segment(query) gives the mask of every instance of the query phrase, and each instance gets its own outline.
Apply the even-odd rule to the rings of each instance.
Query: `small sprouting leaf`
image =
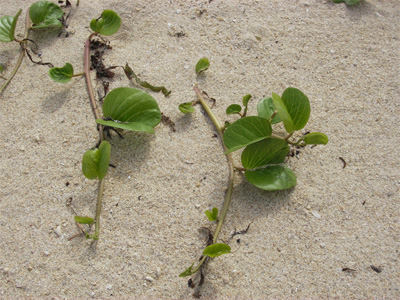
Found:
[[[187,114],[193,113],[195,109],[194,108],[192,105],[194,103],[190,102],[185,102],[187,103],[183,103],[179,105],[179,109],[182,113]]]
[[[251,169],[263,166],[270,164],[278,164],[283,163],[285,158],[290,150],[290,148],[285,140],[270,137],[250,145],[246,147],[242,153],[241,158],[242,165],[247,169]]]
[[[229,245],[222,243],[215,243],[217,244],[213,244],[206,247],[203,252],[203,255],[206,255],[210,257],[216,257],[221,255],[226,254],[231,252],[231,248]]]
[[[62,68],[57,68],[57,67],[49,69],[49,76],[55,81],[61,83],[66,83],[70,81],[73,75],[74,70],[72,65],[70,63],[66,63]]]
[[[227,128],[224,133],[223,138],[224,143],[228,150],[227,149],[226,154],[246,146],[264,139],[270,136],[272,132],[271,124],[264,118],[256,116],[250,116],[248,117],[244,117],[236,121]]]
[[[0,17],[0,41],[3,42],[10,42],[14,40],[15,32],[15,30],[18,18],[23,10],[20,9],[14,17],[12,16],[6,16]]]
[[[0,65],[0,73],[4,72],[3,71],[3,68],[1,64]]]
[[[338,3],[345,2],[346,5],[352,5],[356,4],[362,0],[333,0],[334,3]]]
[[[77,222],[81,224],[87,224],[89,225],[94,223],[94,219],[89,217],[76,216],[75,215],[74,220]]]
[[[247,107],[249,100],[253,97],[249,94],[248,94],[244,96],[242,100],[243,105],[246,107]]]
[[[293,122],[289,113],[287,109],[280,96],[274,93],[272,93],[272,95],[273,103],[278,113],[278,114],[284,125],[285,129],[288,133],[292,133],[294,131],[294,127]]]
[[[183,272],[178,276],[181,277],[185,277],[190,276],[194,273],[192,273],[192,269],[194,264],[193,264],[189,267]]]
[[[228,106],[226,110],[226,114],[228,115],[233,114],[239,114],[241,111],[242,107],[240,105],[236,104],[231,104],[233,105]]]
[[[210,212],[209,210],[205,211],[205,213],[209,220],[210,221],[212,222],[217,220],[218,216],[218,208],[214,207]]]
[[[102,125],[129,130],[151,133],[155,133],[153,129],[161,120],[161,114],[157,102],[147,93],[137,89],[126,87],[121,87],[113,90],[107,95],[103,103],[103,114],[106,120],[97,119],[96,122]]]
[[[86,178],[90,179],[94,179],[99,178],[101,181],[105,176],[108,170],[111,152],[111,145],[107,141],[103,141],[100,145],[98,149],[90,150],[86,151],[83,157],[82,164],[82,171]]]
[[[248,181],[257,187],[263,190],[273,191],[278,190],[288,189],[294,187],[297,181],[295,173],[290,169],[288,167],[279,165],[269,166],[265,168],[253,170],[245,170],[245,176]]]
[[[171,91],[166,89],[164,86],[154,86],[149,83],[145,81],[141,81],[140,79],[129,66],[127,62],[124,68],[124,71],[129,80],[135,79],[136,83],[143,87],[151,90],[155,92],[157,92],[161,91],[164,95],[165,96],[167,96],[171,94]]]
[[[273,100],[270,96],[269,98],[265,98],[258,103],[257,107],[258,115],[261,117],[263,117],[269,120],[276,110],[275,106],[274,105]],[[275,124],[281,122],[281,120],[278,114],[277,114],[272,118],[271,123],[271,124]]]
[[[204,58],[200,59],[197,63],[195,69],[196,70],[196,74],[198,74],[208,69],[210,65],[209,60],[207,58]]]
[[[111,10],[104,10],[101,15],[99,19],[93,19],[90,24],[90,28],[95,32],[108,36],[113,34],[116,33],[119,29],[121,25],[121,19],[118,14]]]
[[[63,14],[61,7],[55,4],[48,1],[39,1],[30,6],[29,13],[30,18],[33,24],[32,28],[43,28],[53,26],[61,27],[63,26],[59,20],[62,18]]]
[[[304,136],[304,142],[309,145],[314,145],[321,144],[325,145],[328,143],[328,139],[327,135],[324,134],[319,132],[312,132],[314,133],[310,133]]]

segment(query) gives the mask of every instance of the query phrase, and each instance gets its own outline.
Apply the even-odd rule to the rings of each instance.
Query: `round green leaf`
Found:
[[[33,24],[32,28],[43,28],[53,26],[62,27],[62,23],[58,20],[61,19],[63,15],[62,9],[57,5],[48,1],[37,1],[30,7],[29,12],[30,19],[31,19]]]
[[[291,188],[295,186],[297,181],[296,176],[292,170],[285,166],[276,165],[274,166],[269,166],[265,168],[249,171],[251,170],[245,170],[245,176],[247,180],[258,188],[264,190],[272,191],[279,190],[287,189]]]
[[[228,150],[225,152],[228,153],[234,151],[246,146],[257,142],[266,138],[270,136],[272,132],[271,124],[264,118],[256,116],[248,116],[240,119],[236,121],[227,128],[224,133],[223,138],[224,143]]]
[[[304,138],[304,141],[306,144],[313,145],[321,144],[326,145],[328,142],[328,138],[325,134],[318,132],[308,133]]]
[[[108,36],[113,34],[116,33],[119,29],[121,25],[121,19],[118,14],[111,10],[104,10],[101,15],[99,19],[93,19],[90,24],[90,28],[95,32]]]
[[[81,224],[87,224],[89,225],[94,223],[94,219],[89,217],[76,216],[75,215],[74,220],[77,222]]]
[[[338,3],[345,2],[346,5],[354,5],[362,0],[333,0],[334,3]]]
[[[242,107],[240,105],[236,104],[231,104],[233,105],[228,106],[226,110],[226,114],[228,115],[233,114],[239,114],[241,111]]]
[[[269,120],[276,110],[275,106],[271,97],[267,98],[265,98],[258,103],[257,107],[258,115],[261,117],[263,117]],[[275,124],[281,122],[281,120],[278,114],[277,113],[271,121],[271,124]]]
[[[137,131],[153,133],[152,127],[153,128],[160,123],[161,115],[157,102],[147,93],[134,88],[124,87],[117,88],[110,92],[106,97],[103,104],[103,114],[106,120],[96,120],[97,123],[108,126]]]
[[[107,141],[103,141],[100,145],[98,149],[90,150],[86,151],[83,157],[82,164],[82,171],[86,178],[90,179],[94,179],[99,178],[101,181],[105,176],[108,170],[111,152],[111,145]]]
[[[285,158],[289,152],[290,148],[285,140],[270,137],[250,145],[246,147],[242,153],[241,157],[242,165],[247,169],[251,169],[263,166],[270,164],[278,164],[283,163]]]
[[[50,78],[57,82],[62,83],[66,83],[70,81],[73,75],[74,70],[72,65],[70,63],[66,63],[62,68],[52,68],[49,70],[49,74]]]
[[[216,257],[221,255],[226,254],[231,252],[231,248],[229,245],[222,243],[215,243],[217,244],[213,244],[206,247],[203,252],[203,255],[206,255],[210,257]]]
[[[179,109],[182,113],[187,114],[193,113],[195,109],[194,110],[193,103],[191,102],[185,102],[187,103],[182,103],[179,105]]]
[[[15,33],[15,29],[17,22],[18,18],[23,10],[20,9],[14,17],[10,16],[8,16],[0,17],[0,41],[3,42],[10,42],[14,40]]]
[[[310,114],[310,105],[308,97],[303,93],[299,90],[295,88],[289,87],[283,92],[282,96],[282,100],[292,120],[294,130],[299,130],[305,127],[308,121]]]
[[[149,134],[154,134],[154,130],[153,127],[147,125],[142,123],[136,122],[131,122],[123,123],[116,121],[108,121],[101,119],[96,119],[96,122],[101,125],[128,130],[142,132],[151,133]]]
[[[207,58],[204,58],[200,59],[197,63],[195,69],[196,70],[196,74],[198,74],[208,69],[210,65],[209,60]]]

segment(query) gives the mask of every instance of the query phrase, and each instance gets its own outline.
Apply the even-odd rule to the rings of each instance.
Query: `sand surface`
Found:
[[[112,48],[104,56],[106,66],[129,64],[142,79],[172,89],[171,97],[149,92],[159,102],[160,110],[175,123],[176,131],[160,123],[154,136],[125,132],[124,139],[112,137],[112,162],[116,167],[107,174],[99,242],[94,243],[81,236],[67,240],[78,232],[71,207],[80,215],[94,216],[97,182],[86,180],[81,171],[81,159],[84,152],[95,145],[98,137],[83,77],[64,85],[50,81],[47,66],[35,65],[26,58],[17,75],[0,98],[0,299],[192,299],[193,290],[177,275],[198,258],[204,246],[204,238],[197,232],[201,226],[210,226],[203,211],[222,204],[227,181],[228,168],[212,123],[199,107],[192,116],[180,114],[178,104],[197,99],[192,87],[195,82],[216,100],[214,111],[219,118],[226,119],[225,107],[239,102],[246,93],[255,98],[249,114],[256,114],[256,103],[273,92],[281,94],[289,85],[301,89],[310,99],[312,110],[310,121],[304,131],[322,131],[330,137],[329,145],[303,149],[288,162],[298,176],[297,188],[289,191],[269,192],[258,190],[236,173],[233,202],[220,237],[226,241],[233,230],[243,230],[251,223],[248,233],[230,240],[234,254],[218,257],[207,265],[205,283],[200,291],[204,299],[329,298],[341,299],[380,298],[400,299],[400,255],[399,148],[400,144],[399,39],[400,2],[396,0],[367,0],[353,7],[322,0],[208,1],[82,1],[77,9],[74,3],[68,29],[74,33],[65,38],[52,31],[36,32],[29,36],[39,45],[43,60],[60,67],[69,61],[79,73],[83,67],[83,46],[90,32],[89,22],[105,9],[114,9],[123,18],[120,31],[109,38]],[[14,15],[19,8],[24,8],[16,31],[21,38],[26,10],[33,1],[1,0],[1,15]],[[8,75],[17,61],[18,43],[0,43],[0,62]],[[198,80],[194,73],[194,64],[205,55],[211,60],[211,68]],[[119,69],[109,87],[133,86]],[[102,93],[101,83],[94,81],[95,89]],[[380,274],[373,270],[371,264],[381,269]]]

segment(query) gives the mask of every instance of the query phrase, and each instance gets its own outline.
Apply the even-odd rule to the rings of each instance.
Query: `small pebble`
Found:
[[[178,14],[182,13],[181,12],[181,9],[177,9],[176,12]]]
[[[315,215],[315,217],[320,219],[321,217],[321,216],[317,211],[313,210],[312,213],[314,217]]]
[[[112,288],[112,285],[108,285],[105,287],[109,290],[113,289]]]
[[[201,206],[201,204],[195,204],[196,209],[197,208],[200,208]]]
[[[5,267],[3,270],[3,274],[8,274],[9,272],[9,268]]]
[[[32,266],[28,266],[28,271],[32,271],[33,269],[33,267]]]
[[[45,252],[44,250],[44,255],[47,256],[49,256],[50,253],[46,250]]]
[[[61,230],[61,226],[60,225],[58,226],[54,229],[54,233],[58,236],[56,237],[61,237],[61,233],[62,235]]]
[[[150,276],[146,276],[145,279],[147,281],[152,282],[155,280]]]

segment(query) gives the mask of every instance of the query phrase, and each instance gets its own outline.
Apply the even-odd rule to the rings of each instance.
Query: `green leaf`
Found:
[[[258,103],[257,107],[258,115],[261,117],[263,117],[269,120],[276,110],[275,106],[271,97],[267,97],[269,98],[265,98]],[[278,114],[277,113],[271,121],[271,124],[275,124],[281,122],[281,120]]]
[[[157,102],[147,93],[137,89],[125,87],[115,89],[108,94],[107,95],[103,103],[103,114],[106,120],[96,120],[97,123],[102,125],[124,129],[143,132],[154,133],[153,128],[158,125],[161,119],[161,114]]]
[[[290,148],[285,140],[270,137],[250,145],[246,147],[242,153],[241,157],[242,165],[247,169],[251,169],[267,165],[268,164],[279,164],[284,162],[285,158],[289,152]]]
[[[246,107],[247,107],[249,100],[253,97],[249,94],[248,94],[244,96],[242,100],[243,105]]]
[[[195,109],[194,110],[193,103],[191,102],[185,102],[187,103],[182,103],[179,105],[179,109],[182,113],[187,114],[193,113]]]
[[[3,71],[3,68],[1,64],[0,65],[0,73],[4,72]]]
[[[210,257],[216,257],[221,255],[226,254],[231,252],[231,248],[229,245],[222,243],[215,243],[217,244],[213,244],[206,247],[203,252],[203,255],[206,255]]]
[[[209,60],[207,58],[204,58],[200,59],[197,63],[195,68],[196,74],[198,74],[208,69],[210,65]]]
[[[74,220],[77,222],[81,224],[87,224],[89,225],[94,223],[94,219],[89,217],[76,216],[75,215]]]
[[[326,145],[328,142],[328,137],[324,133],[316,132],[312,132],[314,133],[310,133],[304,136],[304,142],[307,144],[315,145],[320,144]]]
[[[272,129],[270,123],[264,118],[256,116],[250,116],[248,117],[244,117],[236,121],[227,128],[224,133],[223,138],[224,143],[228,150],[224,153],[229,153],[236,150],[269,137],[272,133]]]
[[[0,17],[0,41],[3,42],[10,42],[14,40],[15,36],[15,30],[18,18],[23,10],[20,9],[14,17],[12,16],[8,16]]]
[[[63,17],[63,12],[61,8],[57,5],[48,1],[39,1],[30,6],[29,13],[30,18],[33,24],[32,28],[43,28],[53,26],[61,27],[63,26],[59,20]]]
[[[83,157],[82,164],[82,171],[86,178],[90,179],[94,179],[99,178],[101,181],[105,176],[108,170],[111,152],[111,145],[107,141],[103,141],[100,145],[98,149],[90,150],[86,151]]]
[[[295,130],[299,130],[305,127],[308,121],[310,114],[310,103],[308,97],[303,93],[299,90],[295,88],[289,87],[283,92],[282,96],[282,100],[288,112],[291,117],[293,124]]]
[[[215,206],[212,210],[212,211],[207,210],[206,212],[205,210],[205,213],[209,220],[210,221],[212,222],[217,220],[218,216],[218,210]]]
[[[73,75],[74,71],[73,67],[70,63],[66,63],[62,68],[57,68],[57,67],[49,69],[49,76],[55,81],[61,83],[66,83],[70,81]]]
[[[236,104],[231,104],[233,105],[228,106],[226,110],[226,114],[228,115],[233,114],[239,114],[241,111],[242,107],[240,105]]]
[[[274,93],[272,93],[273,104],[278,112],[278,114],[284,125],[285,129],[288,133],[292,133],[294,131],[294,127],[293,122],[290,115],[286,108],[285,104],[283,103],[282,98],[278,95]]]
[[[253,171],[247,170],[245,172],[245,176],[248,181],[257,187],[263,190],[273,191],[278,190],[288,189],[294,187],[297,181],[296,176],[292,170],[285,166],[277,165],[273,166],[269,166],[265,168],[261,169],[251,170]]]
[[[190,276],[194,273],[192,273],[192,269],[194,264],[193,264],[189,267],[183,272],[178,276],[181,277],[185,277]]]
[[[126,75],[130,80],[134,79],[137,83],[138,84],[143,87],[151,90],[155,92],[158,92],[160,91],[165,95],[163,96],[167,96],[171,94],[171,91],[166,89],[164,86],[154,86],[149,83],[145,81],[141,81],[140,79],[129,66],[127,62],[124,68],[124,71]]]
[[[334,3],[338,3],[345,2],[346,5],[352,5],[356,4],[362,0],[333,0]]]
[[[101,15],[99,19],[93,19],[90,24],[90,28],[95,32],[99,33],[106,36],[112,35],[118,31],[121,25],[121,19],[118,14],[111,10],[104,10]]]

